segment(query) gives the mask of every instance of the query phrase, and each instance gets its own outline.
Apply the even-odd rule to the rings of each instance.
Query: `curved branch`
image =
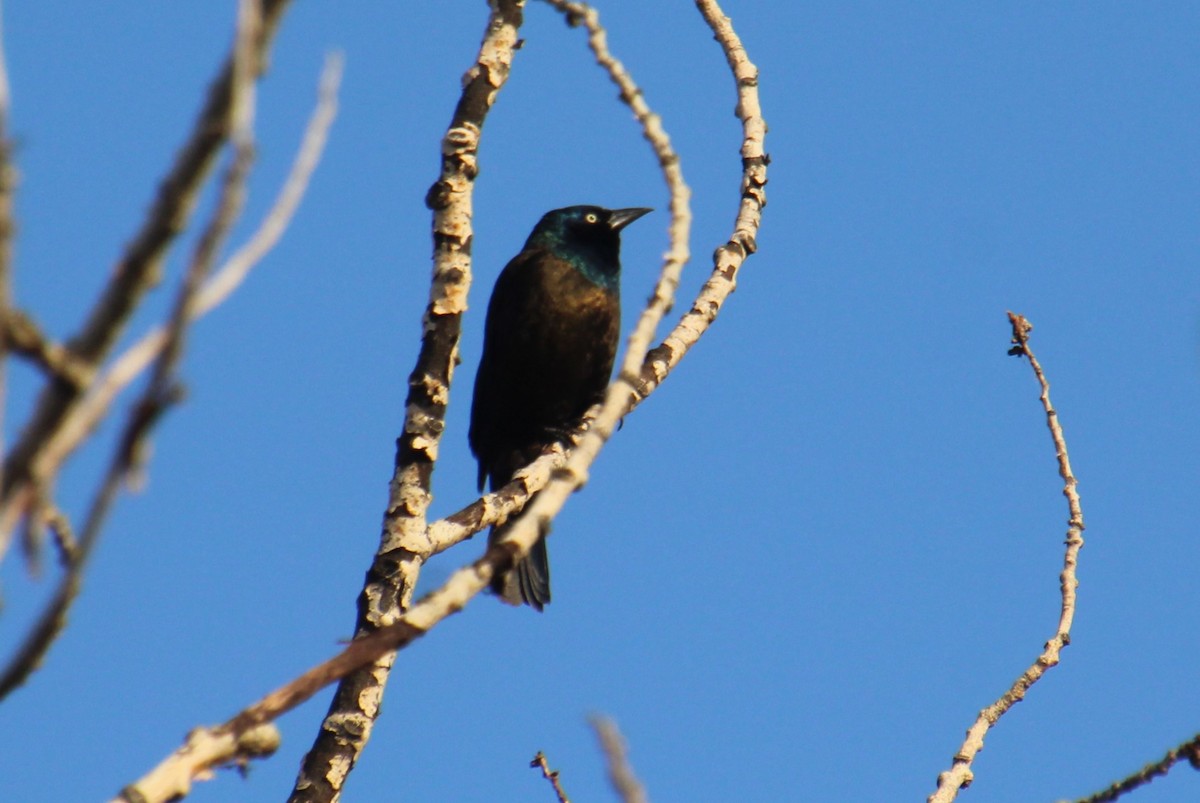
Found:
[[[936,791],[928,797],[928,803],[947,803],[955,799],[959,789],[969,785],[973,778],[971,767],[974,758],[983,748],[983,737],[1014,704],[1022,700],[1029,689],[1052,667],[1059,663],[1061,650],[1069,643],[1076,602],[1078,556],[1083,544],[1082,532],[1085,528],[1076,480],[1071,469],[1066,443],[1056,410],[1052,406],[1049,395],[1049,385],[1040,364],[1029,347],[1028,337],[1033,327],[1023,316],[1008,312],[1015,344],[1009,353],[1016,356],[1023,355],[1027,357],[1041,389],[1040,397],[1056,452],[1060,475],[1064,482],[1063,494],[1067,498],[1069,514],[1063,570],[1060,574],[1061,599],[1060,618],[1055,634],[1046,644],[1043,652],[997,701],[982,710],[968,731],[950,769],[940,774]]]
[[[758,73],[729,21],[716,3],[701,1],[696,4],[713,31],[734,76],[738,95],[737,114],[743,125],[741,198],[733,234],[714,254],[714,268],[691,307],[662,342],[647,353],[638,370],[628,409],[636,407],[660,385],[715,320],[728,296],[734,291],[743,260],[756,250],[756,238],[766,200],[765,191],[769,158],[764,149],[766,127],[758,96]],[[430,555],[439,553],[522,510],[531,497],[546,486],[553,471],[564,465],[565,457],[557,445],[518,474],[507,486],[489,493],[455,513],[430,525],[426,545]],[[551,0],[551,4],[568,14],[570,23],[589,25],[590,40],[604,42],[590,27],[599,20],[582,4]],[[570,437],[577,446],[591,424],[591,416]],[[613,78],[623,94],[640,98],[640,92]],[[686,257],[686,234],[682,252]]]

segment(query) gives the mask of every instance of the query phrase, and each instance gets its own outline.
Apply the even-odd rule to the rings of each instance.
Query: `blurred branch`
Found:
[[[1200,733],[1169,751],[1164,758],[1148,765],[1129,776],[1114,783],[1106,789],[1084,798],[1080,798],[1074,803],[1109,803],[1116,800],[1123,795],[1151,782],[1156,777],[1166,775],[1175,763],[1185,758],[1194,769],[1200,770]]]
[[[54,535],[54,542],[58,550],[60,562],[65,569],[69,569],[78,559],[79,546],[69,519],[61,509],[51,504],[46,504],[43,508],[46,525]]]
[[[472,193],[478,170],[477,153],[485,119],[510,73],[525,0],[489,0],[489,18],[476,60],[463,77],[463,88],[441,147],[440,175],[426,195],[426,204],[433,212],[433,265],[429,304],[424,315],[420,351],[409,379],[404,428],[396,443],[394,467],[379,545],[358,600],[356,638],[396,621],[410,601],[425,555],[426,512],[431,499],[430,484],[444,423],[453,369],[457,362],[462,317],[471,280]],[[394,655],[384,654],[340,683],[312,746],[304,759],[289,801],[334,801],[371,734]]]
[[[312,175],[321,158],[338,106],[337,96],[343,69],[343,57],[336,53],[327,57],[319,81],[317,101],[288,175],[269,211],[247,243],[235,252],[197,293],[191,315],[198,320],[225,301],[280,240],[305,194]],[[165,349],[169,340],[168,327],[160,326],[145,335],[118,357],[65,419],[53,437],[48,441],[35,464],[35,473],[46,477],[55,473],[70,454],[81,445],[107,415],[117,396],[143,372]]]
[[[86,387],[94,375],[94,367],[86,361],[79,358],[63,345],[45,335],[34,320],[21,310],[8,306],[4,314],[2,335],[5,350],[23,356],[47,374],[80,389]]]
[[[626,744],[614,720],[602,717],[593,717],[591,722],[607,760],[609,780],[623,803],[648,803],[648,798],[644,788],[633,772],[627,758]]]
[[[969,785],[973,778],[971,765],[976,754],[983,749],[983,737],[1014,704],[1023,699],[1029,689],[1052,667],[1059,663],[1061,650],[1070,642],[1070,630],[1075,612],[1077,581],[1076,570],[1079,553],[1083,545],[1082,533],[1085,528],[1077,487],[1077,481],[1071,469],[1067,447],[1057,412],[1050,402],[1049,385],[1041,366],[1029,346],[1028,338],[1033,327],[1023,316],[1008,312],[1013,334],[1010,355],[1027,357],[1041,389],[1040,398],[1056,452],[1060,475],[1064,482],[1063,493],[1068,502],[1069,516],[1063,569],[1060,575],[1061,599],[1060,619],[1055,633],[1036,660],[997,701],[981,711],[975,723],[970,727],[950,769],[939,775],[937,790],[927,798],[930,803],[946,803],[955,799],[959,789]]]
[[[555,793],[558,803],[571,803],[561,785],[558,771],[550,769],[546,756],[540,750],[531,762],[530,767],[540,769],[544,778],[550,782]]]
[[[12,146],[9,136],[9,123],[11,100],[6,60],[3,44],[3,26],[0,22],[0,454],[3,454],[7,390],[7,355],[12,346],[8,330],[13,306],[11,281],[12,245],[14,234],[13,209],[13,196],[17,180],[17,172],[12,163]],[[3,468],[0,466],[0,486],[3,485]]]
[[[114,269],[113,275],[80,330],[66,343],[69,351],[94,369],[104,360],[132,313],[148,291],[160,281],[163,260],[167,249],[184,229],[194,209],[198,194],[218,151],[230,136],[235,77],[234,70],[235,54],[231,53],[209,90],[208,97],[194,125],[191,136],[179,152],[171,170],[162,181],[155,201],[141,228]],[[66,418],[78,404],[85,389],[57,377],[48,381],[35,405],[34,412],[5,461],[0,486],[0,556],[5,552],[17,522],[39,495],[34,486],[44,485],[50,478],[35,466],[48,442],[58,434]],[[256,77],[262,72],[268,50],[288,0],[261,0],[262,24],[248,52],[253,56],[250,73]]]
[[[183,396],[176,374],[182,356],[186,331],[192,320],[195,297],[214,260],[217,251],[243,208],[246,178],[253,160],[252,128],[254,96],[253,43],[260,36],[259,0],[240,0],[231,93],[231,121],[234,152],[224,178],[212,218],[204,230],[176,298],[168,327],[167,341],[141,399],[133,405],[105,477],[91,505],[81,537],[54,595],[0,676],[0,700],[24,682],[41,661],[66,624],[66,613],[81,588],[83,572],[122,482],[140,469],[149,435],[168,408]]]

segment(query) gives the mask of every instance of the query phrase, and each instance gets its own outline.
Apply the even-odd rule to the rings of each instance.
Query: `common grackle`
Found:
[[[493,491],[504,485],[547,446],[555,442],[602,396],[610,377],[619,339],[620,229],[652,210],[641,208],[611,210],[595,206],[574,206],[547,212],[532,231],[521,252],[508,263],[497,280],[488,306],[482,357],[476,378],[469,434],[470,447],[478,462],[480,491],[487,479]],[[550,601],[549,565],[543,537],[524,560],[492,581],[492,590],[511,605],[529,604],[539,611]],[[492,529],[489,543],[498,540],[505,533],[505,525]]]

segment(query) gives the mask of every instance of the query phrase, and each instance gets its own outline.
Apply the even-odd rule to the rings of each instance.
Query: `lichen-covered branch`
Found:
[[[958,790],[970,784],[973,778],[971,767],[974,758],[983,747],[984,736],[1014,704],[1022,700],[1030,688],[1052,667],[1059,663],[1061,650],[1068,644],[1076,605],[1076,570],[1079,553],[1083,545],[1082,533],[1085,528],[1076,479],[1071,469],[1067,447],[1057,412],[1052,405],[1049,396],[1049,385],[1041,366],[1029,346],[1028,337],[1033,327],[1023,316],[1009,312],[1013,335],[1010,354],[1027,356],[1041,390],[1040,399],[1055,448],[1060,475],[1064,482],[1063,492],[1068,502],[1069,515],[1063,568],[1060,574],[1061,602],[1059,623],[1054,634],[1036,660],[999,699],[981,711],[977,719],[967,731],[966,738],[954,758],[951,768],[939,775],[937,790],[927,798],[929,803],[948,803],[956,798]]]
[[[429,303],[424,316],[420,353],[409,379],[404,429],[399,437],[380,543],[359,598],[356,635],[363,635],[396,621],[410,601],[422,564],[429,553],[425,545],[426,514],[431,498],[431,479],[443,427],[471,277],[472,191],[478,170],[477,155],[483,124],[510,72],[524,9],[524,0],[491,0],[489,19],[476,60],[464,76],[462,92],[442,144],[440,175],[427,193],[426,204],[433,212],[433,268]],[[370,735],[394,656],[386,654],[341,681],[317,736],[302,765],[290,798],[294,803],[335,800]]]

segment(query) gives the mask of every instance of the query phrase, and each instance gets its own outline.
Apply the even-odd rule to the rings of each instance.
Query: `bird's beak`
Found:
[[[624,208],[610,211],[608,224],[613,232],[617,232],[636,220],[653,210],[649,208]]]

